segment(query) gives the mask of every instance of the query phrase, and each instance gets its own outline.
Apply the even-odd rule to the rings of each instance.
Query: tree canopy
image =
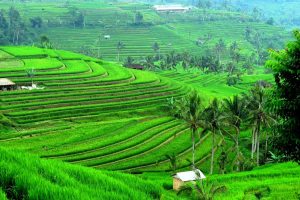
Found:
[[[271,51],[271,59],[267,62],[267,66],[271,68],[274,72],[276,86],[273,92],[272,104],[275,112],[278,116],[280,120],[276,130],[280,135],[275,139],[274,144],[277,149],[279,153],[283,154],[289,159],[300,161],[300,136],[299,132],[300,126],[299,119],[296,114],[299,113],[300,92],[299,87],[300,83],[299,79],[300,59],[300,31],[296,30],[294,33],[296,40],[288,44],[284,50],[278,51]]]

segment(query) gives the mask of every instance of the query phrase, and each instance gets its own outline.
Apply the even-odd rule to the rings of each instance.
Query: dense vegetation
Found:
[[[272,104],[275,112],[278,116],[280,120],[276,128],[277,128],[276,132],[279,134],[275,141],[275,145],[280,153],[286,158],[295,160],[299,162],[300,160],[300,135],[297,133],[299,129],[299,118],[294,114],[299,112],[300,94],[299,88],[300,80],[299,74],[300,58],[300,31],[294,31],[296,41],[289,43],[286,49],[279,52],[273,51],[272,54],[272,59],[266,64],[273,69],[276,83],[276,86],[273,93],[273,100]]]

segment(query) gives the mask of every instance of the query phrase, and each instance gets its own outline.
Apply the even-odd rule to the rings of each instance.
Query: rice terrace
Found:
[[[139,199],[185,200],[192,199],[208,200],[255,199],[300,199],[300,160],[299,109],[300,23],[300,0],[266,0],[262,1],[228,0],[68,0],[0,0],[0,200],[40,200]]]

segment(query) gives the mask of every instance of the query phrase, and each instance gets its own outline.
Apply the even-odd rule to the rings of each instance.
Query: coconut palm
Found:
[[[197,92],[193,91],[189,96],[183,98],[179,101],[177,101],[176,112],[175,118],[176,117],[182,119],[188,124],[191,130],[192,144],[192,166],[194,169],[195,165],[195,136],[199,128],[202,127],[201,122],[201,117],[203,109],[202,108],[202,101]]]
[[[174,172],[175,174],[177,167],[177,158],[175,153],[168,155],[166,155],[167,159],[169,159],[173,174]]]
[[[212,134],[212,140],[211,159],[210,174],[214,173],[213,172],[214,166],[214,158],[215,138],[217,134],[223,135],[222,134],[222,132],[225,132],[224,128],[227,124],[225,121],[226,117],[222,111],[221,106],[219,102],[215,97],[212,102],[210,104],[204,111],[202,117],[204,122],[205,128],[204,130],[210,131]]]
[[[154,70],[155,69],[154,58],[153,56],[148,56],[146,57],[145,57],[143,61],[143,65],[144,65],[146,69],[150,70]]]
[[[101,40],[102,36],[100,33],[95,41],[94,45],[96,46],[97,52],[97,58],[100,58],[100,52]]]
[[[128,56],[125,61],[124,64],[124,66],[129,67],[133,65],[135,60],[134,59],[133,57],[129,56]]]
[[[260,142],[261,130],[264,126],[266,127],[270,127],[270,123],[275,121],[274,120],[267,111],[266,104],[267,106],[267,101],[266,97],[265,90],[261,85],[256,85],[251,91],[249,96],[248,97],[249,120],[252,126],[252,151],[251,156],[252,160],[254,157],[254,153],[257,152],[257,156],[256,161],[258,166],[259,164],[260,146]]]
[[[235,135],[233,136],[232,137],[235,143],[236,156],[237,162],[236,161],[237,167],[237,171],[239,171],[239,164],[240,164],[239,160],[242,156],[239,149],[239,139],[242,121],[246,119],[248,115],[247,103],[245,99],[240,97],[236,95],[232,98],[224,99],[224,103],[223,105],[224,109],[227,120],[232,127],[234,127],[235,131]]]
[[[152,46],[152,48],[154,51],[158,56],[159,60],[161,59],[160,56],[160,47],[158,43],[156,41]]]
[[[196,184],[185,185],[181,187],[179,191],[178,190],[177,195],[179,195],[183,193],[187,193],[192,196],[194,193],[195,199],[204,200],[213,200],[215,195],[219,193],[225,192],[227,190],[226,186],[223,185],[219,186],[209,182],[208,180],[204,181],[203,181],[199,179],[198,180],[196,183]]]
[[[33,68],[29,70],[26,70],[27,77],[31,79],[31,83],[33,87],[34,82],[33,84],[33,79],[35,75],[35,73],[36,73],[34,69]]]
[[[117,48],[118,58],[118,62],[120,62],[120,53],[121,51],[125,46],[123,42],[119,41],[117,44]]]
[[[218,42],[217,44],[216,42],[215,49],[215,50],[218,56],[218,61],[220,65],[221,62],[221,55],[224,51],[226,48],[226,46],[223,40],[221,38]]]

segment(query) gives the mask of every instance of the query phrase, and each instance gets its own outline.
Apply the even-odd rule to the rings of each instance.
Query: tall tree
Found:
[[[193,191],[195,191],[195,196],[196,198],[195,199],[204,200],[213,200],[215,196],[219,193],[222,193],[226,191],[227,190],[226,186],[222,185],[218,185],[210,183],[208,180],[204,181],[203,181],[198,178],[195,184],[187,185],[183,185],[185,186],[181,187],[177,194],[178,195],[185,193],[189,194],[189,196],[193,197]],[[194,199],[195,198],[191,198],[192,199]]]
[[[267,109],[267,99],[265,90],[263,86],[259,84],[257,84],[250,92],[250,96],[248,96],[248,100],[249,118],[251,124],[253,128],[252,131],[252,150],[251,157],[253,160],[255,151],[256,153],[256,160],[258,166],[260,163],[260,147],[261,131],[263,127],[269,127],[271,122],[273,119],[270,115]]]
[[[179,101],[178,100],[175,112],[175,117],[182,119],[188,124],[191,130],[192,146],[192,167],[195,168],[195,137],[199,128],[203,126],[201,122],[202,110],[203,112],[202,105],[202,101],[197,92],[193,91],[191,94],[183,98]]]
[[[41,17],[33,17],[35,18],[30,18],[31,26],[33,28],[41,28],[42,26],[43,21]]]
[[[125,61],[124,64],[124,66],[129,67],[133,65],[135,60],[134,59],[133,57],[129,56],[128,56]]]
[[[160,60],[161,59],[160,52],[160,47],[158,43],[156,41],[152,46],[152,48],[157,55],[158,55],[158,59]]]
[[[120,61],[120,53],[122,49],[124,49],[125,46],[123,42],[119,41],[117,44],[117,52],[118,56],[117,57],[119,63]]]
[[[137,12],[135,15],[134,22],[134,24],[139,25],[143,24],[143,20],[144,18],[142,13],[141,12]]]
[[[24,23],[22,23],[20,15],[18,9],[17,11],[14,7],[10,7],[8,14],[9,18],[9,29],[10,33],[11,41],[13,44],[18,44],[21,38],[20,37],[20,36],[25,28],[25,27]]]
[[[8,28],[8,23],[5,17],[5,15],[4,10],[0,10],[0,28],[3,30]]]
[[[240,169],[240,161],[242,157],[242,154],[240,153],[239,146],[239,140],[242,122],[244,120],[248,117],[248,113],[247,104],[246,100],[242,98],[237,95],[236,95],[232,98],[230,98],[224,99],[224,112],[229,123],[235,130],[235,134],[232,138],[234,139],[236,152],[236,157],[237,171],[241,170]]]
[[[223,40],[224,39],[220,39],[218,42],[217,44],[216,42],[215,49],[215,50],[218,56],[218,61],[220,65],[221,63],[221,56],[224,51],[226,48],[226,46]],[[224,72],[224,69],[223,70]]]
[[[279,122],[276,129],[280,135],[274,139],[274,146],[278,151],[281,154],[285,155],[288,159],[293,160],[300,161],[300,136],[299,132],[300,128],[300,124],[299,117],[297,117],[297,113],[300,113],[300,92],[299,88],[300,82],[299,74],[300,62],[300,30],[294,31],[295,41],[289,43],[285,49],[280,51],[271,51],[271,59],[267,62],[267,66],[273,70],[276,84],[276,86],[273,91],[272,100],[273,107],[276,114],[279,118]]]
[[[210,104],[204,111],[202,117],[205,128],[205,130],[207,130],[211,132],[212,134],[212,142],[211,153],[211,157],[210,174],[213,174],[214,166],[215,143],[216,135],[218,134],[223,135],[222,132],[224,132],[224,127],[226,126],[226,122],[225,121],[226,117],[223,112],[220,103],[215,97],[212,102]]]
[[[150,56],[148,56],[144,59],[143,64],[144,65],[146,69],[150,70],[154,70],[155,69],[154,58],[155,57],[153,57],[149,55]]]
[[[32,88],[34,84],[33,79],[34,78],[36,73],[34,69],[33,68],[29,70],[26,70],[27,78],[28,76],[31,80],[31,82]]]
[[[40,37],[40,43],[42,48],[50,48],[48,49],[52,48],[52,45],[49,38],[46,36],[44,35]]]
[[[0,45],[4,45],[9,43],[9,38],[8,34],[9,36],[8,29],[8,23],[5,17],[5,15],[4,10],[0,10]]]

